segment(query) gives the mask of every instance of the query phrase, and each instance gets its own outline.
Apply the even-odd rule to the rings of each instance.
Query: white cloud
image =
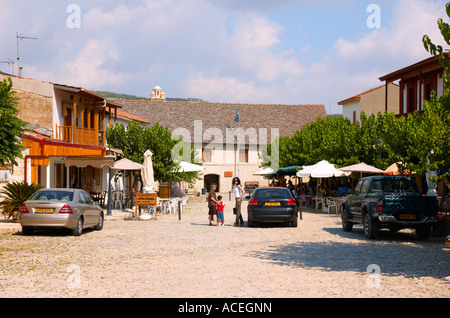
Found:
[[[169,97],[196,97],[211,101],[300,104],[311,103],[335,104],[341,100],[381,84],[377,78],[429,56],[421,44],[422,35],[428,33],[437,43],[441,38],[435,21],[445,15],[445,2],[430,0],[398,0],[393,6],[392,21],[382,21],[383,29],[375,30],[367,29],[357,39],[343,36],[330,45],[329,53],[322,57],[312,56],[317,49],[308,42],[294,48],[284,42],[284,37],[290,33],[292,25],[273,21],[269,13],[307,2],[303,0],[261,1],[234,1],[221,2],[206,0],[171,0],[128,2],[112,1],[105,4],[84,0],[79,1],[82,12],[82,27],[78,30],[69,30],[65,25],[66,18],[65,5],[55,1],[53,7],[44,7],[23,1],[11,3],[5,0],[0,0],[9,13],[0,20],[0,26],[6,24],[24,33],[35,29],[40,39],[32,46],[24,43],[24,56],[25,76],[95,89],[109,90],[147,96],[157,81]],[[8,51],[0,46],[1,59],[15,57],[14,35],[0,29],[0,40],[12,37]],[[26,6],[22,20],[11,14]],[[336,2],[318,0],[309,6],[317,4],[334,6]],[[338,5],[355,5],[355,0],[340,0]],[[304,28],[311,38],[317,31]],[[31,47],[37,48],[30,54]]]
[[[112,42],[108,40],[99,40],[93,39],[87,41],[84,47],[78,51],[78,53],[74,60],[70,60],[49,71],[42,71],[33,66],[27,67],[27,76],[75,86],[81,86],[90,89],[101,89],[106,88],[110,85],[117,85],[123,83],[127,76],[126,74],[115,72],[107,67],[108,64],[114,63],[120,61],[120,55]]]

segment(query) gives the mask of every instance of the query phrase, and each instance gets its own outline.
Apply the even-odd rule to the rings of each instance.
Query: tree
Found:
[[[16,219],[18,216],[21,205],[33,195],[37,191],[43,188],[43,186],[34,184],[29,185],[25,182],[14,182],[12,183],[8,183],[0,193],[3,200],[0,203],[0,208],[3,214]]]
[[[179,164],[172,159],[172,150],[180,140],[172,138],[172,135],[168,128],[162,126],[158,123],[151,128],[143,127],[138,123],[131,122],[126,126],[120,124],[108,128],[106,134],[109,146],[115,148],[121,149],[124,153],[124,157],[138,163],[144,162],[144,154],[146,150],[150,150],[153,154],[152,159],[155,181],[184,181],[191,183],[198,179],[199,172],[175,172]],[[191,148],[191,160],[195,158],[195,151]]]
[[[427,35],[424,35],[423,42],[425,48],[432,56],[439,56],[440,62],[444,69],[444,94],[438,99],[434,93],[428,102],[424,102],[424,114],[421,129],[419,129],[419,133],[423,140],[419,145],[418,149],[425,155],[424,158],[429,166],[429,170],[437,170],[441,172],[438,176],[436,181],[444,181],[448,188],[450,185],[450,123],[450,53],[448,49],[444,50],[441,45],[435,45]],[[439,18],[437,24],[446,44],[450,46],[450,25]],[[450,17],[450,3],[446,3],[446,10],[447,16]]]
[[[17,165],[16,158],[23,158],[22,152],[25,148],[22,144],[20,138],[25,130],[27,123],[17,117],[19,111],[17,105],[19,100],[14,96],[15,92],[11,90],[12,88],[12,82],[10,78],[0,81],[0,166],[11,165]]]

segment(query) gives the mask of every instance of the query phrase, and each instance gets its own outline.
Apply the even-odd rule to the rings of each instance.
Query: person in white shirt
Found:
[[[245,192],[238,177],[234,177],[236,178],[233,178],[233,182],[235,197],[236,204],[235,208],[236,212],[236,220],[233,226],[239,226],[239,225],[243,226],[244,224],[241,212],[241,208],[242,200],[245,194]]]

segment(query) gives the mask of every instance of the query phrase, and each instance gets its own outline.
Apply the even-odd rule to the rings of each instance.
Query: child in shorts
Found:
[[[220,226],[224,226],[224,208],[225,206],[222,201],[222,196],[219,195],[218,197],[218,201],[219,201],[217,205],[216,204],[217,212],[217,224]]]

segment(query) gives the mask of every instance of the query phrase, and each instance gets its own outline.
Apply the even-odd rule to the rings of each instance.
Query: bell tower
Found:
[[[151,93],[150,98],[151,101],[160,100],[161,100],[165,101],[166,99],[164,91],[160,88],[158,84],[154,87]]]

